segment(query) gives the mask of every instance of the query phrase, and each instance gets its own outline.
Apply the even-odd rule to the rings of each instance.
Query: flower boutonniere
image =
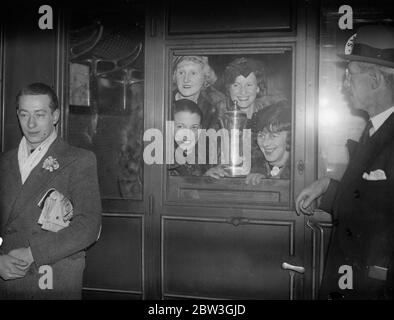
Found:
[[[51,172],[58,169],[59,168],[59,164],[56,158],[51,157],[53,156],[48,156],[50,157],[46,158],[44,162],[42,167],[45,169],[50,171]]]
[[[277,167],[279,166],[274,166],[270,172],[271,176],[273,177],[277,176],[280,172],[281,168]]]

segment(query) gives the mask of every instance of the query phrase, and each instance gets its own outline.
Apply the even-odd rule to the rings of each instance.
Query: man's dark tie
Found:
[[[373,126],[371,120],[369,120],[366,125],[360,139],[360,144],[364,144],[367,143],[370,138],[370,134],[369,132],[370,130]]]

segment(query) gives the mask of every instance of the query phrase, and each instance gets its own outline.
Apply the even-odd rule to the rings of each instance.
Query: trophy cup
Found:
[[[238,110],[237,101],[234,101],[233,109],[224,113],[224,117],[220,119],[221,124],[223,129],[227,130],[229,139],[223,141],[225,154],[228,155],[228,164],[224,164],[224,168],[229,175],[229,176],[234,177],[246,176],[250,171],[250,157],[251,143],[250,134],[243,134],[248,120],[245,112]]]

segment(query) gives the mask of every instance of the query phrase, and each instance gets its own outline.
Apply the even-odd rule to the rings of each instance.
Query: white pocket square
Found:
[[[384,171],[380,169],[377,170],[373,171],[372,170],[369,174],[365,172],[363,173],[362,178],[366,180],[374,181],[383,180],[387,180],[387,178]]]

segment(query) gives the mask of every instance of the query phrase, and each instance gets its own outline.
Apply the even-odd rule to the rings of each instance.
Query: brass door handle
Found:
[[[282,265],[282,269],[287,270],[293,271],[298,273],[303,274],[305,272],[305,268],[301,266],[296,266],[289,264],[285,262],[283,262]]]

